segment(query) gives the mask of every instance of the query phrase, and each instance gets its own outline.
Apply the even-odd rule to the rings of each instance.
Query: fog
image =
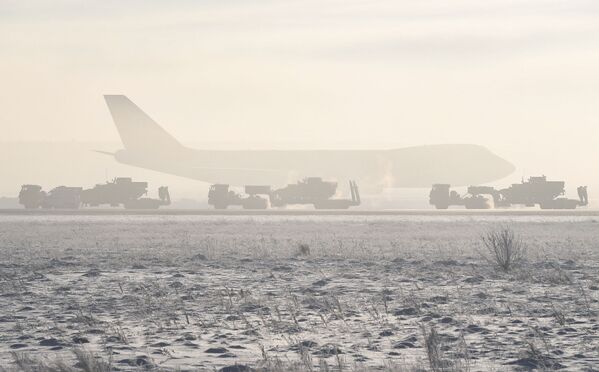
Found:
[[[599,0],[0,0],[0,371],[182,371],[413,371],[596,370],[599,347],[599,266],[599,128]]]
[[[63,180],[89,186],[119,175],[139,176],[160,183],[176,184],[181,198],[205,196],[205,184],[121,165],[91,149],[113,151],[123,147],[101,95],[125,93],[184,144],[216,149],[387,149],[428,144],[463,143],[482,145],[514,164],[518,170],[510,177],[495,183],[502,186],[536,173],[567,181],[568,192],[580,184],[588,185],[592,200],[599,188],[597,119],[599,91],[599,4],[592,1],[435,1],[210,1],[27,1],[8,0],[0,3],[0,123],[4,151],[0,169],[0,196],[14,196],[23,182],[57,185]],[[55,154],[71,146],[80,154],[74,162]]]

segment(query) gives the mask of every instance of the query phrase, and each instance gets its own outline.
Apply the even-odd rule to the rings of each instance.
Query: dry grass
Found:
[[[522,240],[513,230],[510,226],[505,225],[489,230],[480,237],[485,248],[484,257],[506,273],[511,271],[515,267],[521,265],[526,256],[527,250]]]
[[[304,243],[300,243],[298,246],[298,255],[301,256],[309,256],[310,254],[310,247],[308,244]]]
[[[594,321],[597,308],[599,263],[597,225],[591,222],[520,223],[513,227],[525,234],[529,257],[525,270],[514,270],[509,276],[490,271],[478,253],[480,239],[471,221],[394,221],[366,219],[354,221],[269,221],[250,219],[197,221],[153,219],[121,222],[107,220],[4,223],[0,241],[3,255],[0,259],[0,308],[15,310],[0,312],[0,333],[5,340],[0,346],[0,364],[12,363],[12,370],[72,370],[102,371],[106,365],[134,371],[138,362],[163,370],[215,370],[238,363],[267,371],[319,371],[504,370],[513,361],[545,359],[552,367],[559,363],[573,370],[592,366],[599,349]],[[95,355],[71,353],[80,346],[73,341],[74,336],[86,337]],[[62,349],[53,352],[39,342],[50,337],[61,341]],[[10,354],[11,346],[25,344],[16,358]],[[227,348],[227,352],[207,353],[207,348]],[[309,246],[309,254],[301,254],[303,244]],[[51,352],[57,356],[47,359],[41,355]],[[495,220],[482,223],[493,229]],[[516,266],[510,255],[510,272]],[[534,342],[534,350],[526,342]]]
[[[74,355],[74,362],[62,360],[61,358],[57,358],[51,359],[38,357],[29,353],[21,352],[12,352],[11,354],[14,362],[14,366],[5,368],[0,366],[0,371],[13,372],[80,372],[109,372],[113,371],[112,365],[111,361],[106,361],[90,352],[82,348],[74,348],[72,351]]]

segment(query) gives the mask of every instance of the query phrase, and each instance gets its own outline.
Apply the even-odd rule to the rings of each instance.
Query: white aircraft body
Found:
[[[387,188],[418,187],[429,187],[435,183],[448,183],[453,186],[482,184],[503,178],[515,170],[513,165],[481,146],[468,144],[449,144],[418,146],[384,150],[205,150],[186,147],[168,133],[124,95],[106,95],[105,99],[125,148],[112,154],[117,162],[210,183],[224,183],[236,186],[255,184],[279,186],[312,176],[341,181],[356,180],[363,191],[374,192]]]

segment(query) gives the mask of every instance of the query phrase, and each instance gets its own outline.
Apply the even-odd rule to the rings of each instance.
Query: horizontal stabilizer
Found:
[[[212,168],[206,167],[191,167],[191,168],[196,170],[217,171],[242,171],[261,172],[268,173],[266,172],[277,173],[282,173],[282,172],[286,173],[288,171],[277,169],[270,169],[248,168],[239,168],[217,167]]]
[[[109,152],[100,150],[92,150],[95,152],[102,154],[111,156],[115,156],[117,154]]]

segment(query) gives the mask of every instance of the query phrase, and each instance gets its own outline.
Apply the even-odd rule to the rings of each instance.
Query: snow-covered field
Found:
[[[149,368],[212,371],[237,364],[283,370],[376,370],[411,370],[415,369],[488,371],[538,367],[590,370],[599,366],[599,221],[594,217],[424,216],[352,216],[289,217],[249,216],[0,216],[0,365],[7,370],[17,369],[17,363],[67,369],[96,357],[115,370]],[[529,249],[526,264],[507,274],[499,271],[481,256],[481,233],[500,224],[510,224]]]

